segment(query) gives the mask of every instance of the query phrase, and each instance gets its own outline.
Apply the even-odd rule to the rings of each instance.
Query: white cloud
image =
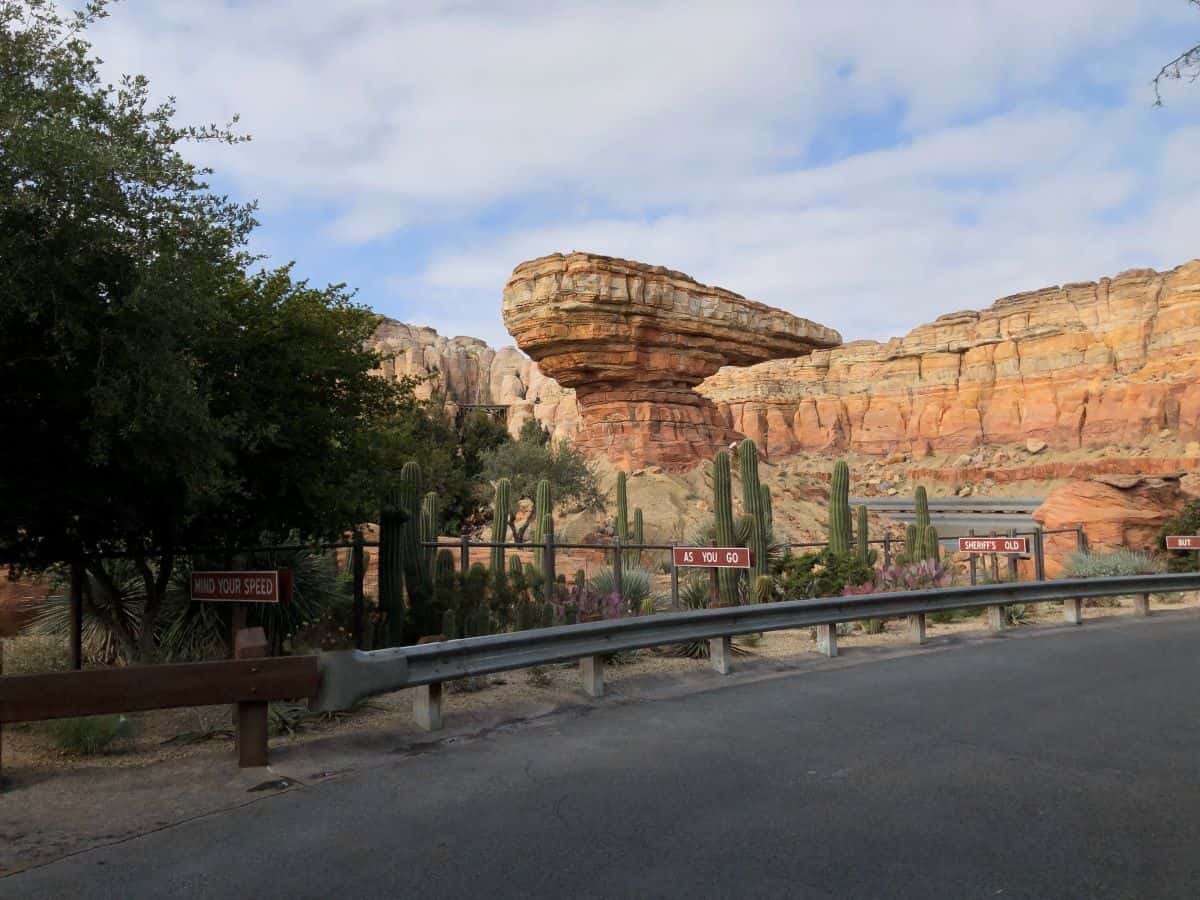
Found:
[[[1200,253],[1190,237],[1200,195],[1193,161],[1197,137],[1178,124],[1200,108],[1197,97],[1176,90],[1167,112],[1149,109],[1154,62],[1181,50],[1154,37],[1168,26],[1200,23],[1184,6],[1125,0],[945,0],[917,4],[756,2],[414,2],[297,0],[129,2],[97,31],[98,49],[117,69],[146,72],[159,92],[178,94],[183,119],[224,121],[237,111],[256,141],[236,149],[200,148],[204,158],[271,210],[328,208],[323,234],[334,245],[360,245],[393,235],[434,235],[417,276],[390,279],[397,296],[363,298],[450,331],[463,325],[494,342],[505,338],[498,317],[499,290],[516,262],[554,250],[587,249],[663,264],[840,327],[848,338],[892,334],[946,311],[1042,284],[1097,277],[1133,263],[1167,265]],[[831,135],[836,146],[884,146],[815,167],[804,163],[812,141]],[[874,140],[862,129],[897,110],[900,118]],[[1119,103],[1089,99],[1088,89],[1108,91]],[[380,254],[379,282],[393,262]]]

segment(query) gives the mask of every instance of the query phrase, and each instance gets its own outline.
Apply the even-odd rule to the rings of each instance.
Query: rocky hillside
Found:
[[[1001,299],[985,310],[949,314],[886,343],[859,341],[799,359],[771,362],[744,369],[724,369],[699,388],[725,412],[732,427],[754,439],[774,458],[796,453],[851,450],[876,455],[905,452],[915,457],[963,452],[981,446],[1041,443],[1057,450],[1135,445],[1165,430],[1184,443],[1200,436],[1200,259],[1166,272],[1135,270],[1095,282],[1049,288]]]

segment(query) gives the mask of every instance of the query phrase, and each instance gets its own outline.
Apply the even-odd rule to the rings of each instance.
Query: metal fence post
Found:
[[[1043,530],[1039,527],[1035,529],[1034,536],[1035,570],[1036,581],[1045,581],[1045,556],[1044,551]]]
[[[973,552],[969,557],[970,584],[974,587],[977,583],[977,560],[975,555]],[[975,529],[969,529],[969,536],[975,537]]]
[[[353,581],[352,636],[354,646],[358,649],[364,649],[364,635],[365,605],[364,597],[365,559],[363,541],[363,537],[360,531],[355,531],[351,556],[352,577]]]
[[[470,565],[470,546],[469,535],[464,531],[460,536],[460,571],[464,576],[468,573]]]
[[[1008,554],[1008,563],[1009,577],[1010,581],[1015,582],[1019,581],[1019,573],[1017,557],[1015,554]],[[1016,529],[1009,529],[1008,534],[1009,537],[1016,537]]]
[[[556,578],[555,569],[555,544],[553,530],[546,531],[544,538],[544,597],[546,603],[553,604],[555,597]]]
[[[83,566],[80,561],[72,561],[70,568],[70,656],[72,670],[82,670],[83,593],[83,583],[84,575]]]
[[[670,571],[671,583],[671,607],[673,611],[679,611],[679,584],[678,569],[675,565],[674,561],[675,557],[675,544],[671,545],[671,567]]]
[[[891,537],[890,532],[885,532],[883,543],[883,558],[884,568],[890,567],[891,563]]]

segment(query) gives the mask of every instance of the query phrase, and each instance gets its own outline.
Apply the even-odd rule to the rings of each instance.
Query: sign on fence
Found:
[[[191,576],[191,597],[193,601],[220,602],[280,603],[290,601],[291,587],[291,573],[287,570],[271,571],[207,571],[193,572]]]
[[[676,547],[673,551],[673,566],[728,568],[750,568],[752,564],[752,554],[750,549],[741,547],[734,548]]]
[[[1166,548],[1173,550],[1200,550],[1200,535],[1173,535],[1165,537]]]
[[[958,551],[969,553],[993,553],[1026,554],[1030,553],[1028,537],[958,537]]]

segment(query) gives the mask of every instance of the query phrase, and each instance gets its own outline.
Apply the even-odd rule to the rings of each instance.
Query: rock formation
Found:
[[[721,370],[698,388],[721,408],[727,425],[755,439],[772,457],[807,451],[834,452],[846,449],[875,454],[903,451],[915,454],[962,452],[984,444],[1025,444],[1031,438],[1058,450],[1136,443],[1167,428],[1181,442],[1200,437],[1200,262],[1196,260],[1166,273],[1137,269],[1095,282],[1049,288],[1002,299],[984,311],[952,313],[886,343],[859,341],[797,359],[771,362],[741,370]]]
[[[1133,475],[1097,475],[1088,480],[1072,481],[1053,491],[1032,516],[1048,531],[1073,528],[1080,524],[1085,524],[1090,550],[1108,551],[1123,547],[1152,550],[1159,531],[1168,520],[1179,513],[1188,498],[1181,490],[1179,474],[1156,477]],[[1060,575],[1070,554],[1076,550],[1075,535],[1047,535],[1045,542],[1047,576],[1054,578]]]
[[[585,452],[604,456],[621,466],[659,465],[667,470],[685,470],[741,436],[719,418],[716,407],[693,388],[724,365],[744,366],[772,359],[799,357],[815,349],[836,346],[841,338],[835,331],[721,289],[700,284],[682,273],[629,261],[583,253],[551,255],[517,265],[503,292],[504,323],[520,347],[536,361],[543,373],[575,391],[582,423],[577,443]]]

